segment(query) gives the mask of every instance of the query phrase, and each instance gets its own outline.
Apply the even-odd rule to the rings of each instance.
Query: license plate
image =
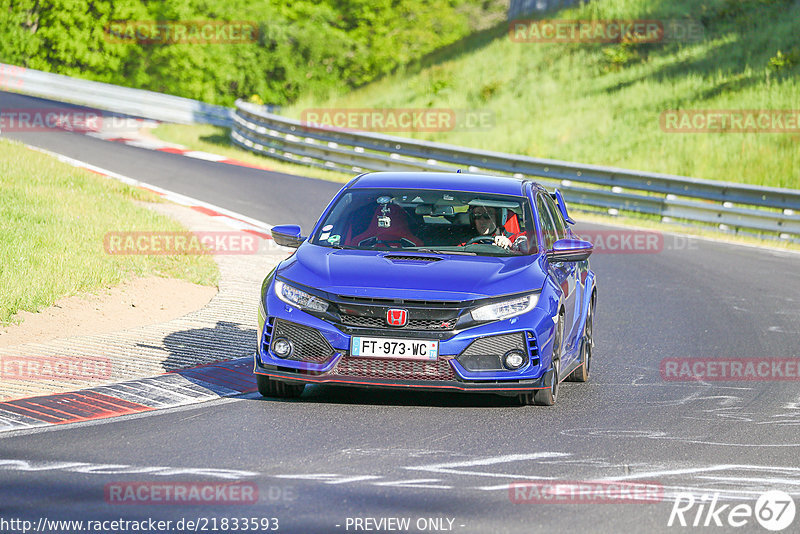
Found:
[[[397,359],[422,360],[428,361],[438,359],[438,341],[403,339],[363,337],[355,336],[351,340],[351,356],[356,357],[390,358]]]

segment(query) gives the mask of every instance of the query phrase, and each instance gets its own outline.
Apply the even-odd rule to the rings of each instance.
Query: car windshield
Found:
[[[389,250],[398,249],[428,252],[493,256],[502,256],[526,254],[537,249],[536,235],[528,202],[525,197],[441,190],[376,189],[355,189],[342,194],[311,240],[313,244],[330,247],[367,250]]]

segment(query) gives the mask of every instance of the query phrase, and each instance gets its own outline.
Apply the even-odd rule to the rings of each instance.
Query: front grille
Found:
[[[341,376],[386,379],[415,380],[428,381],[452,381],[456,379],[448,358],[441,358],[435,361],[420,361],[381,359],[343,356],[330,375]]]
[[[510,350],[520,350],[524,352],[528,351],[525,338],[522,332],[485,337],[474,340],[457,358],[458,362],[470,371],[496,371],[505,370],[502,361],[502,356]]]
[[[333,300],[337,313],[336,323],[345,333],[352,333],[356,329],[363,329],[363,335],[385,335],[388,330],[402,337],[414,332],[419,336],[434,339],[443,339],[450,336],[472,301],[451,301],[399,299],[357,296],[339,296]],[[400,327],[390,326],[386,321],[388,309],[405,309],[408,313],[407,325]]]
[[[325,363],[333,356],[334,350],[320,332],[315,329],[305,326],[281,320],[275,321],[271,318],[265,331],[264,340],[265,348],[270,347],[273,340],[279,337],[286,337],[292,344],[294,349],[288,360],[301,361],[316,363]],[[272,332],[272,337],[268,338],[268,329]],[[274,326],[270,323],[274,322]]]
[[[409,319],[407,323],[404,327],[390,327],[391,329],[404,330],[451,330],[455,325],[458,318],[453,318],[448,320],[422,319]],[[368,328],[387,328],[388,326],[384,318],[352,315],[348,314],[341,314],[341,320],[344,325]]]

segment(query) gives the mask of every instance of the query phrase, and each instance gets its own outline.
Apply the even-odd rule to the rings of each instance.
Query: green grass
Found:
[[[306,96],[281,112],[287,116],[301,118],[304,109],[335,108],[446,108],[489,112],[491,126],[476,131],[388,132],[403,136],[531,156],[767,186],[800,189],[800,133],[667,133],[662,130],[659,119],[665,110],[763,109],[800,110],[800,35],[797,31],[800,2],[787,0],[597,0],[580,7],[547,14],[548,19],[648,19],[689,20],[704,26],[703,38],[695,41],[633,44],[549,44],[512,42],[505,23],[483,31],[355,91],[321,100]],[[284,163],[231,148],[224,128],[167,125],[157,128],[156,135],[198,149],[211,151],[265,164],[280,171],[345,182],[350,175]]]
[[[345,183],[354,177],[358,173],[347,174],[298,164],[294,164],[267,157],[243,149],[230,142],[230,129],[211,125],[193,125],[171,124],[164,123],[152,130],[153,135],[167,142],[180,144],[193,150],[204,151],[243,161],[248,163],[267,167],[274,171]]]
[[[481,33],[386,78],[325,102],[304,97],[282,113],[298,118],[306,108],[446,108],[492,111],[494,126],[484,130],[423,133],[398,133],[404,136],[533,156],[769,186],[800,188],[800,135],[781,133],[664,133],[659,122],[661,112],[673,109],[769,109],[800,110],[800,35],[797,31],[800,2],[782,0],[596,0],[584,6],[547,15],[551,19],[690,19],[706,25],[702,41],[625,45],[512,43],[505,24]]]
[[[352,92],[322,100],[305,97],[281,113],[299,119],[304,108],[449,108],[491,111],[495,123],[489,130],[425,133],[397,132],[398,135],[533,156],[769,186],[800,188],[800,135],[767,133],[693,134],[664,133],[659,125],[662,111],[674,109],[769,109],[800,110],[800,34],[796,31],[800,13],[800,0],[596,0],[582,7],[548,14],[547,18],[576,19],[655,19],[690,20],[704,25],[704,38],[693,42],[627,45],[555,44],[515,43],[509,39],[505,23],[481,32],[437,52],[385,78]],[[215,135],[213,145],[202,144],[207,126],[160,126],[157,135],[199,149],[228,154],[244,160],[246,151],[222,152],[229,144],[227,133]],[[689,229],[641,217],[600,217],[612,225],[627,220],[639,224],[738,242],[796,249],[794,244],[725,233],[706,228]],[[259,162],[288,173],[344,181],[351,176],[283,163],[251,154]],[[163,135],[166,127],[181,133],[170,138]]]
[[[218,269],[211,256],[175,256],[109,255],[104,250],[104,236],[109,231],[185,231],[180,224],[147,208],[142,202],[158,201],[155,195],[62,163],[51,157],[31,150],[18,143],[0,139],[0,184],[2,188],[0,250],[0,323],[9,325],[17,311],[40,311],[60,298],[115,285],[132,276],[154,276],[178,278],[204,285],[217,285]]]

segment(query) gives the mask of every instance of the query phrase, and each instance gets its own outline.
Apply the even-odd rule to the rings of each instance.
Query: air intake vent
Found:
[[[441,261],[443,259],[438,257],[426,256],[421,256],[399,255],[388,255],[383,257],[391,261],[398,262],[422,262],[424,263]]]
[[[288,360],[302,361],[314,363],[325,363],[333,356],[334,350],[324,337],[316,329],[282,320],[278,320],[273,323],[269,344],[273,338],[282,337],[287,339],[294,345],[294,350]],[[264,352],[270,347],[267,343],[267,333],[265,328]]]
[[[456,380],[449,358],[441,357],[435,361],[421,361],[378,359],[345,356],[339,360],[337,365],[330,375],[364,377],[382,379],[406,380],[443,381],[452,381]]]
[[[537,366],[540,362],[538,355],[538,349],[535,336],[532,331],[526,331],[526,339],[529,355],[532,365]]]
[[[457,358],[459,362],[469,371],[503,371],[505,369],[502,363],[502,356],[507,352],[513,350],[520,350],[524,348],[525,341],[521,333],[511,333],[485,337],[474,340]]]
[[[268,353],[271,342],[273,330],[274,330],[275,317],[269,316],[266,322],[263,333],[262,344],[262,353]]]

